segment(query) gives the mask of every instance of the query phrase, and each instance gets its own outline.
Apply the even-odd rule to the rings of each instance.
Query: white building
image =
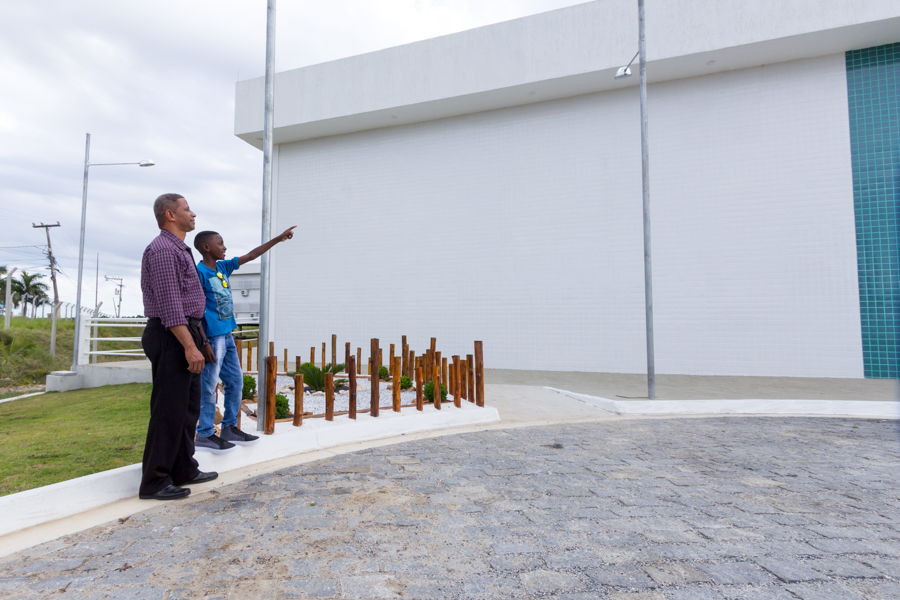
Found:
[[[598,1],[390,49],[280,73],[276,77],[274,232],[298,224],[296,239],[272,252],[274,293],[270,313],[276,346],[297,354],[335,335],[366,350],[372,336],[390,344],[406,333],[417,352],[435,335],[446,354],[471,352],[471,341],[483,339],[488,368],[640,373],[646,368],[645,343],[638,77],[615,81],[613,74],[637,51],[637,3],[633,0]],[[647,0],[652,243],[657,373],[841,377],[898,377],[899,290],[897,229],[900,194],[900,99],[900,0]],[[237,83],[235,135],[262,147],[263,78]]]

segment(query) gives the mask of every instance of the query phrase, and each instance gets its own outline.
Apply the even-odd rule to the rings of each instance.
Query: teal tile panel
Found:
[[[860,297],[861,322],[865,376],[871,378],[900,378],[900,250],[897,243],[900,238],[900,92],[900,43],[846,52],[852,167]]]

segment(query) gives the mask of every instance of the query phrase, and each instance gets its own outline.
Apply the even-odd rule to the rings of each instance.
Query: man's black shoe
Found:
[[[170,485],[153,494],[139,494],[139,499],[171,500],[180,499],[186,497],[191,493],[190,489],[178,487],[179,486]]]
[[[194,479],[181,485],[199,484],[214,480],[218,477],[218,473],[214,471],[210,472],[204,472],[200,471]]]

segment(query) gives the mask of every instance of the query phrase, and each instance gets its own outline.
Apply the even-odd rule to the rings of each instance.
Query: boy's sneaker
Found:
[[[259,441],[259,437],[244,432],[235,426],[222,427],[221,439],[230,443],[240,445],[252,445]]]
[[[195,450],[210,452],[216,454],[220,454],[228,452],[235,448],[234,444],[214,434],[213,434],[208,437],[197,436],[195,442]]]

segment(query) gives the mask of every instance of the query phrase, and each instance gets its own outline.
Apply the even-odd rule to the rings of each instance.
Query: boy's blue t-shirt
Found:
[[[233,331],[236,327],[236,321],[233,314],[233,301],[229,278],[232,272],[239,269],[239,258],[236,256],[231,259],[216,262],[216,271],[211,269],[201,262],[197,266],[199,278],[205,294],[206,302],[203,324],[207,337],[222,335]]]

